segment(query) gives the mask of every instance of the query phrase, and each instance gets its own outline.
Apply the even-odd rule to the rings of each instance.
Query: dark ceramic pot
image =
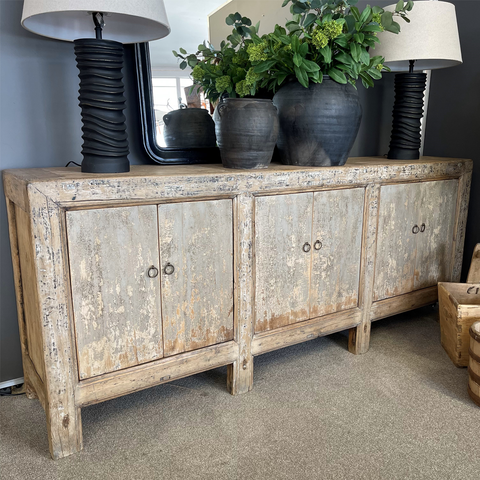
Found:
[[[333,81],[328,76],[324,76],[321,84],[310,84],[308,88],[304,88],[300,83],[296,82],[289,83],[280,89],[273,98],[273,103],[277,107],[280,124],[280,129],[277,143],[278,155],[279,160],[284,164],[304,166],[331,166],[344,165],[347,159],[359,129],[362,113],[357,90],[350,84],[343,85]]]
[[[162,117],[165,125],[164,132],[164,138],[167,147],[193,148],[208,147],[216,147],[215,129],[215,125],[213,120],[207,110],[198,108],[183,108],[168,113]]]
[[[277,113],[271,100],[248,98],[226,98],[218,105],[214,115],[216,135],[223,166],[227,168],[244,169],[258,169],[267,168],[272,158],[278,134],[279,124]]]

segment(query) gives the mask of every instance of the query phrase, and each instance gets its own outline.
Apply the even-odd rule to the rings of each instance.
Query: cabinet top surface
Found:
[[[254,170],[238,170],[228,169],[219,164],[165,166],[161,165],[134,165],[129,173],[105,174],[82,173],[79,167],[19,169],[5,170],[3,174],[6,196],[25,210],[32,195],[37,192],[59,204],[69,207],[94,202],[139,202],[144,203],[189,198],[232,196],[242,193],[263,194],[352,187],[375,183],[380,184],[431,180],[445,178],[457,178],[472,171],[472,161],[466,159],[426,157],[416,161],[406,161],[388,160],[382,157],[355,157],[349,159],[345,166],[327,167],[303,167],[272,164],[268,169]]]
[[[351,157],[344,166],[320,167],[308,167],[284,165],[273,162],[267,169],[251,170],[231,169],[225,168],[220,164],[178,165],[159,165],[155,164],[143,165],[131,165],[131,171],[126,173],[104,174],[82,173],[79,167],[60,167],[44,168],[12,169],[4,170],[4,175],[11,176],[33,183],[55,182],[69,180],[116,179],[130,179],[138,177],[159,177],[194,176],[199,177],[212,175],[229,177],[236,176],[252,176],[256,177],[289,172],[294,173],[302,173],[318,175],[327,175],[333,172],[347,174],[353,170],[375,170],[388,168],[388,170],[411,170],[445,164],[454,164],[460,168],[470,170],[467,166],[473,162],[467,159],[432,157],[423,157],[419,160],[412,161],[390,160],[383,157]]]

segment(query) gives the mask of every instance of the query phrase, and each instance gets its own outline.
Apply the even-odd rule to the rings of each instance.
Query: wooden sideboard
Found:
[[[8,170],[4,173],[25,382],[29,397],[39,399],[46,411],[50,449],[53,459],[65,456],[82,449],[81,407],[228,364],[227,384],[232,395],[252,389],[254,356],[349,328],[349,351],[358,354],[368,351],[371,321],[436,302],[438,281],[459,281],[472,168],[471,160],[425,157],[415,162],[391,161],[380,158],[351,158],[344,167],[313,168],[273,165],[267,170],[251,171],[228,170],[216,165],[188,166],[134,166],[129,174],[81,174],[78,168]]]

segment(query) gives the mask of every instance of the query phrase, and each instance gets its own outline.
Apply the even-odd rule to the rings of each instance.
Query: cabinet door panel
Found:
[[[256,272],[255,303],[256,315],[255,332],[265,331],[295,323],[309,318],[309,289],[312,251],[304,252],[303,247],[307,241],[311,246],[312,226],[313,193],[294,194],[258,197],[255,204],[255,264]]]
[[[378,225],[374,291],[374,301],[403,294],[414,290],[414,278],[417,249],[417,234],[412,234],[412,228],[419,223],[419,213],[422,197],[422,184],[418,183],[408,184],[389,185],[381,187]]]
[[[358,306],[359,276],[360,272],[364,199],[365,192],[363,188],[318,192],[314,194],[313,251],[310,303],[310,316],[315,317]]]
[[[425,225],[424,231],[417,234],[418,250],[416,260],[415,280],[414,285],[416,290],[436,285],[440,281],[449,281],[451,261],[458,186],[458,180],[439,181],[422,183],[422,202],[420,210],[419,226]]]
[[[159,220],[160,252],[162,268],[162,310],[165,356],[193,350],[233,339],[233,235],[232,200],[221,200],[170,204],[158,206]],[[164,271],[169,263],[175,270],[169,275]]]
[[[159,267],[159,257],[157,233],[157,212],[156,205],[66,212],[74,318],[77,342],[79,374],[82,379],[151,361],[163,357],[160,302],[160,284],[158,278],[149,278],[147,272],[152,265]]]

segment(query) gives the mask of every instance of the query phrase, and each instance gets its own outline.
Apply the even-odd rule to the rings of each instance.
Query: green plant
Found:
[[[400,33],[400,25],[393,19],[398,16],[409,23],[408,14],[415,4],[412,0],[399,0],[394,12],[385,11],[381,8],[368,6],[361,12],[355,5],[359,0],[284,0],[283,7],[289,4],[293,19],[286,24],[286,28],[276,25],[274,31],[260,37],[258,33],[259,25],[253,26],[251,20],[237,13],[227,16],[226,23],[233,26],[232,34],[222,43],[219,51],[206,42],[199,46],[196,54],[189,54],[183,49],[173,54],[181,59],[180,68],[184,69],[189,65],[193,70],[192,75],[195,84],[202,86],[208,98],[214,101],[226,92],[230,97],[256,96],[260,90],[265,89],[274,93],[285,81],[296,79],[306,88],[310,82],[321,83],[324,75],[341,84],[351,83],[354,87],[358,78],[366,88],[374,86],[374,80],[381,79],[383,71],[391,71],[383,65],[384,59],[379,56],[371,56],[370,52],[379,41],[377,33],[385,30],[395,34]]]

